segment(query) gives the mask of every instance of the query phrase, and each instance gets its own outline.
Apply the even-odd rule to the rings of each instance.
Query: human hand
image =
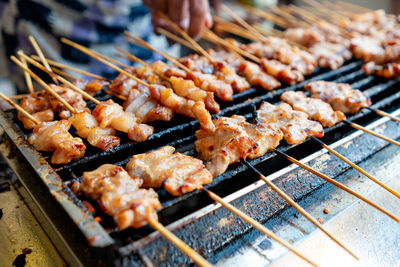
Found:
[[[154,29],[160,27],[172,32],[176,33],[172,26],[165,19],[160,16],[159,11],[165,14],[175,23],[191,36],[195,39],[201,36],[203,30],[212,26],[212,19],[208,0],[143,0],[143,2],[149,9],[152,15],[152,21]]]

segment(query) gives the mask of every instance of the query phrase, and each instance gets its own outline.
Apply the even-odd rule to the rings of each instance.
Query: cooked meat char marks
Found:
[[[334,25],[325,25],[313,26],[309,28],[290,28],[285,31],[284,35],[287,39],[302,45],[308,49],[308,52],[313,55],[319,66],[332,69],[336,69],[343,65],[345,60],[351,59],[352,55],[349,49],[349,42],[341,36],[339,28]]]
[[[81,182],[75,182],[72,186],[72,191],[76,194],[82,193],[86,196],[99,202],[102,211],[112,216],[118,228],[122,230],[129,227],[138,228],[144,226],[149,218],[157,219],[157,210],[161,209],[161,205],[159,201],[158,196],[152,189],[139,189],[143,181],[135,177],[131,177],[122,167],[109,164],[104,164],[94,171],[84,172]]]
[[[255,42],[248,44],[240,44],[234,41],[229,41],[233,44],[236,45],[250,53],[256,56],[261,58],[272,59],[277,60],[284,64],[288,65],[292,69],[300,71],[303,75],[307,75],[312,73],[316,67],[317,63],[314,58],[311,54],[296,47],[289,45],[286,40],[274,37],[271,37],[262,42]]]
[[[21,100],[20,105],[23,109],[32,115],[40,122],[49,122],[54,120],[54,113],[50,107],[47,97],[43,96],[33,95],[28,95]],[[18,119],[22,122],[25,129],[33,129],[36,124],[20,112],[18,112]]]
[[[87,111],[86,103],[83,99],[81,94],[73,90],[63,86],[58,86],[51,83],[49,86],[78,112]],[[69,119],[73,114],[67,109],[64,106],[61,102],[50,94],[47,94],[50,106],[54,112],[58,113],[59,117],[63,119]]]
[[[162,105],[157,101],[153,98],[148,90],[143,90],[143,91],[136,89],[130,89],[126,99],[123,105],[125,111],[133,114],[144,123],[148,122],[157,121],[170,121],[174,115],[174,111],[170,108],[166,107]]]
[[[179,153],[174,153],[175,149],[170,146],[165,146],[155,151],[133,156],[126,168],[129,174],[143,180],[143,187],[159,187],[163,186],[170,194],[177,196],[197,189],[201,189],[203,185],[210,183],[212,180],[212,175],[205,167],[202,161],[198,159]]]
[[[115,136],[116,131],[110,127],[100,128],[95,117],[91,113],[87,112],[79,112],[81,113],[74,114],[69,120],[77,131],[78,135],[83,138],[87,139],[90,144],[103,150],[107,150],[117,146],[120,144],[120,138]]]
[[[313,98],[309,98],[302,92],[298,92],[290,91],[282,94],[281,96],[281,100],[289,104],[296,110],[304,112],[308,114],[310,119],[315,120],[321,123],[325,127],[330,127],[345,119],[345,115],[340,111],[334,111],[331,106],[327,103],[319,99]]]
[[[211,131],[215,128],[211,120],[211,115],[205,107],[204,102],[198,101],[189,100],[183,97],[181,97],[175,94],[172,89],[164,87],[163,85],[154,85],[154,84],[149,87],[152,97],[157,100],[165,106],[169,107],[177,113],[190,117],[195,118],[199,121],[200,125],[204,128]]]
[[[244,78],[239,76],[236,72],[234,68],[231,67],[223,61],[218,61],[210,62],[206,57],[195,54],[194,55],[190,55],[186,57],[179,59],[179,61],[193,71],[198,72],[205,74],[213,74],[220,80],[225,82],[231,86],[236,92],[241,92],[246,90],[250,88],[250,84]]]
[[[54,164],[65,164],[69,162],[74,159],[78,159],[84,156],[85,151],[86,147],[83,142],[80,138],[74,138],[68,131],[71,126],[71,122],[64,120],[59,121],[43,122],[38,125],[34,127],[32,135],[28,138],[28,142],[35,147],[38,151],[53,152],[53,154],[50,161]]]
[[[319,98],[328,103],[332,106],[334,110],[338,110],[344,113],[356,113],[362,108],[370,106],[371,102],[369,98],[364,95],[361,91],[350,88],[352,87],[348,84],[342,83],[338,83],[323,81],[316,81],[308,84],[304,86],[305,90],[309,91],[311,93],[311,97],[315,98]]]
[[[93,96],[97,94],[97,92],[101,91],[102,89],[110,84],[108,81],[101,79],[94,79],[90,81],[85,79],[77,79],[73,81],[73,83],[74,85],[83,90],[89,94]]]
[[[214,177],[226,171],[229,165],[247,157],[252,158],[258,157],[264,154],[269,150],[277,146],[282,138],[282,134],[277,125],[271,124],[258,124],[256,125],[246,122],[243,116],[235,115],[231,117],[223,117],[213,120],[217,130],[213,132],[206,131],[201,129],[196,132],[197,139],[195,143],[196,150],[202,159],[207,162],[207,169],[211,172]]]
[[[191,100],[204,102],[205,105],[208,110],[215,113],[219,112],[220,110],[219,104],[215,101],[214,97],[214,93],[205,91],[200,89],[196,86],[192,80],[186,80],[182,78],[173,76],[170,79],[171,85],[175,93],[180,96],[184,97]]]
[[[110,99],[97,105],[92,114],[98,122],[101,128],[110,127],[116,130],[123,132],[128,133],[128,137],[132,140],[137,142],[141,142],[147,140],[153,133],[153,127],[142,123],[131,113],[125,112],[120,105],[116,104]]]
[[[378,65],[374,62],[371,61],[366,64],[362,66],[362,68],[367,75],[374,75],[388,79],[400,76],[400,63],[389,63],[382,65]]]
[[[313,136],[318,137],[322,137],[324,133],[322,126],[319,122],[309,120],[307,114],[303,112],[299,111],[293,110],[290,105],[284,103],[277,105],[273,105],[267,102],[263,102],[260,107],[258,111],[258,118],[261,123],[277,123],[282,132],[283,132],[284,138],[288,144],[299,144],[305,141],[306,138]]]
[[[292,70],[288,65],[283,64],[279,61],[275,60],[270,60],[263,58],[261,60],[261,65],[264,70],[269,74],[279,80],[291,85],[304,81],[304,77],[302,73],[301,72],[296,70]]]
[[[260,66],[254,63],[247,61],[243,62],[242,62],[239,68],[241,73],[245,76],[252,86],[259,86],[264,89],[268,90],[272,90],[280,86],[281,85],[279,81],[272,76],[262,70]]]

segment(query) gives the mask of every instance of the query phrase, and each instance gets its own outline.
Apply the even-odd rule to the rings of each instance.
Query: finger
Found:
[[[169,18],[181,28],[187,31],[187,29],[189,25],[189,4],[188,0],[170,0],[168,4],[168,14]]]
[[[165,13],[166,11],[167,13],[168,7],[168,2],[170,1],[160,0],[153,0],[153,4],[150,8],[155,10],[159,10]]]
[[[152,16],[152,20],[153,30],[158,36],[159,34],[154,30],[159,27],[168,29],[168,24],[161,16],[160,18],[159,11],[164,12],[165,14],[168,9],[168,1],[162,0],[153,0],[149,5],[149,9]]]
[[[189,8],[190,14],[190,23],[188,32],[191,37],[195,38],[199,37],[202,32],[206,26],[206,17],[208,12],[209,14],[209,7],[208,0],[190,0],[190,4]]]

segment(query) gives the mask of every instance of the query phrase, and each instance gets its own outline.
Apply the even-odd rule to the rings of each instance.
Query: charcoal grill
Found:
[[[69,188],[72,182],[80,179],[84,171],[92,170],[105,163],[109,163],[124,166],[134,154],[147,152],[165,145],[172,145],[180,152],[190,155],[196,156],[193,143],[195,139],[194,133],[199,127],[198,122],[178,115],[170,122],[157,122],[153,124],[155,132],[147,141],[140,143],[133,143],[121,134],[121,145],[109,151],[101,151],[88,145],[85,157],[65,165],[54,165],[49,162],[49,154],[38,152],[26,142],[27,133],[17,119],[15,110],[0,111],[1,139],[2,143],[1,152],[24,186],[24,196],[28,203],[67,262],[73,265],[89,264],[116,265],[142,265],[149,259],[156,265],[183,265],[190,264],[190,260],[177,249],[149,227],[119,231],[115,227],[110,217],[99,212],[91,213],[84,204],[85,199],[76,197]],[[166,225],[185,242],[203,255],[211,262],[216,262],[233,251],[232,244],[237,248],[245,243],[237,240],[248,240],[251,227],[240,219],[212,202],[204,192],[196,191],[177,197],[170,196],[164,189],[158,189],[158,193],[163,207],[159,214],[160,222]],[[365,76],[361,70],[362,62],[353,60],[336,70],[318,69],[302,83],[268,92],[255,88],[234,95],[233,102],[221,103],[221,111],[219,115],[228,116],[240,114],[251,120],[254,104],[257,108],[262,101],[278,103],[281,93],[290,90],[301,90],[304,84],[317,80],[324,80],[349,83],[355,88],[362,90],[373,102],[372,108],[380,109],[395,115],[400,115],[400,94],[397,90],[400,80],[384,80],[371,76]],[[274,193],[243,165],[234,163],[225,173],[217,177],[206,187],[224,198],[260,222],[266,223],[278,214],[286,210],[288,204]],[[298,202],[324,185],[324,181],[292,165],[274,153],[267,154],[250,162]],[[325,136],[322,140],[356,163],[361,162],[386,146],[387,142],[355,130],[343,122],[325,130]],[[334,178],[345,172],[350,167],[338,159],[328,154],[314,140],[308,140],[302,144],[294,146],[282,142],[278,149],[306,162],[318,170]],[[367,108],[347,119],[372,129],[379,127],[384,135],[396,139],[400,137],[400,126],[386,118],[380,117]],[[103,101],[111,96],[100,94],[96,97]],[[100,224],[94,217],[101,217]]]

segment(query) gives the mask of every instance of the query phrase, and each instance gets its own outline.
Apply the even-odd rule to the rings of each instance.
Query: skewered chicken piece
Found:
[[[129,92],[129,90],[134,89],[141,89],[145,90],[145,86],[142,85],[133,79],[122,73],[120,73],[111,83],[109,86],[109,90],[110,90],[118,94],[123,96],[127,96]],[[136,68],[133,67],[124,69],[127,72],[132,74],[136,74]]]
[[[87,139],[90,144],[103,150],[107,150],[117,146],[120,144],[120,138],[115,136],[116,131],[110,127],[100,128],[95,117],[91,113],[87,112],[81,112],[73,115],[69,120],[77,131],[78,135],[83,138]]]
[[[185,71],[178,68],[172,65],[170,65],[159,60],[157,61],[156,61],[151,65],[152,67],[154,72],[158,73],[162,73],[167,77],[172,77],[172,76],[181,78],[185,78],[187,75]]]
[[[326,29],[322,27],[324,25],[314,26],[308,28],[289,28],[283,33],[286,38],[303,46],[309,48],[308,50],[314,57],[317,61],[319,66],[332,69],[336,69],[343,65],[344,61],[350,59],[352,55],[349,49],[349,41],[341,36],[339,29],[333,25],[326,25]]]
[[[183,58],[182,57],[179,61],[193,71],[200,72],[206,74],[213,74],[220,80],[224,81],[228,84],[231,85],[235,92],[242,92],[250,88],[250,84],[244,78],[239,76],[233,68],[232,68],[223,61],[218,61],[210,62],[205,56],[201,56],[194,54]]]
[[[292,91],[287,91],[289,92],[284,92],[281,96],[281,100],[289,104],[296,110],[304,112],[308,114],[310,119],[315,120],[321,123],[325,127],[330,127],[347,118],[341,111],[334,111],[330,105],[320,99],[312,98],[308,98],[304,93],[300,91],[296,92]]]
[[[225,172],[229,165],[247,157],[252,158],[258,157],[264,154],[269,150],[277,146],[282,138],[282,134],[276,124],[267,124],[269,125],[259,124],[256,125],[246,122],[243,116],[235,115],[231,117],[223,117],[213,120],[216,127],[215,131],[211,132],[201,129],[196,132],[197,139],[195,143],[196,150],[202,159],[207,162],[207,169],[211,172],[214,177]]]
[[[161,80],[157,81],[149,81],[146,76],[143,76],[141,72],[136,71],[138,75],[138,77],[146,80],[153,84],[159,84],[172,87],[172,88],[177,95],[191,100],[204,102],[207,109],[213,112],[219,112],[219,107],[218,103],[214,99],[214,94],[211,92],[207,92],[195,86],[194,81],[185,79],[179,76],[169,76],[174,73],[180,70],[173,67],[169,68],[167,64],[160,61],[159,63],[153,65],[157,65],[155,69],[150,69],[144,65],[141,69],[148,68],[147,73],[156,73],[164,75],[164,77],[169,79],[167,81],[161,82]]]
[[[382,65],[377,65],[375,62],[371,61],[361,67],[366,75],[374,75],[388,79],[395,77],[399,77],[400,75],[400,63],[389,63]]]
[[[180,77],[172,76],[170,80],[171,85],[177,95],[184,97],[191,100],[204,102],[205,105],[208,110],[217,114],[220,110],[219,104],[214,100],[214,94],[211,92],[204,91],[195,86],[194,82],[191,80],[186,80]]]
[[[117,77],[111,84],[109,88],[111,90],[127,97],[123,105],[125,111],[133,114],[143,122],[160,121],[168,121],[172,119],[174,113],[172,109],[164,106],[152,97],[148,88],[138,83],[133,79],[121,73]],[[157,75],[150,69],[143,67],[135,68],[124,69],[128,72],[134,74],[147,81],[153,83],[160,83],[161,81]]]
[[[398,23],[398,17],[393,15],[386,14],[384,10],[377,10],[361,14],[357,14],[350,17],[341,19],[338,23],[338,26],[347,31],[351,33],[358,33],[364,35],[376,36],[375,32],[386,30],[390,32],[390,30],[396,30]],[[389,37],[389,36],[386,31],[386,36]]]
[[[89,81],[85,79],[76,79],[73,83],[74,85],[83,90],[89,94],[93,96],[97,94],[97,92],[101,91],[105,86],[109,85],[109,82],[105,80],[101,79],[94,79],[90,81]]]
[[[205,74],[199,71],[195,71],[187,73],[173,66],[170,66],[162,61],[154,62],[152,66],[155,72],[162,73],[167,77],[175,77],[179,78],[192,80],[196,86],[205,91],[213,92],[220,99],[224,101],[231,101],[233,94],[233,90],[231,86],[225,82],[219,79],[215,76],[210,74]]]
[[[205,167],[202,161],[198,159],[179,153],[174,153],[175,148],[171,146],[166,146],[154,151],[133,156],[129,163],[127,164],[126,169],[130,175],[143,180],[143,187],[163,187],[171,194],[175,196],[187,193],[197,189],[201,189],[203,185],[210,183],[212,180],[212,175]]]
[[[196,118],[199,122],[201,126],[209,131],[213,131],[215,128],[212,122],[210,113],[205,107],[204,102],[198,101],[189,100],[185,98],[179,96],[174,93],[172,89],[164,87],[163,85],[152,84],[149,88],[151,95],[162,104],[173,109],[175,112],[189,117]]]
[[[260,66],[256,64],[249,61],[246,61],[241,64],[239,68],[241,73],[243,74],[252,86],[259,86],[264,89],[268,90],[272,90],[280,86],[281,84],[279,81],[272,76],[263,71]]]
[[[311,136],[323,137],[324,133],[323,129],[321,124],[315,121],[309,120],[307,114],[301,111],[297,111],[292,109],[290,105],[284,103],[277,105],[273,105],[267,102],[263,102],[260,107],[258,111],[258,118],[261,123],[277,123],[282,132],[283,132],[284,138],[288,144],[298,144],[303,143],[305,139]]]
[[[54,113],[50,108],[49,103],[46,97],[41,96],[28,95],[21,100],[20,105],[24,110],[33,115],[38,121],[43,122],[49,122],[54,120]],[[36,124],[31,120],[25,116],[20,112],[18,112],[18,119],[22,122],[25,129],[33,129]]]
[[[222,61],[226,63],[237,72],[240,72],[239,69],[240,66],[243,61],[243,59],[228,51],[224,50],[220,50],[218,51],[210,49],[211,50],[208,50],[209,55],[217,61]]]
[[[371,102],[369,98],[364,95],[361,91],[350,88],[352,87],[348,84],[342,83],[338,83],[323,81],[316,81],[308,84],[304,86],[305,90],[309,91],[311,93],[311,97],[315,98],[319,98],[328,103],[332,106],[334,110],[338,110],[344,113],[356,113],[362,108],[370,106]]]
[[[189,72],[191,73],[187,73],[187,77],[185,78],[192,80],[195,84],[197,86],[203,90],[206,91],[213,92],[220,100],[225,101],[232,101],[233,94],[233,90],[231,86],[225,82],[221,80],[220,80],[215,76],[211,74],[206,74],[199,72]]]
[[[373,61],[378,64],[382,64],[397,61],[400,57],[400,42],[397,40],[388,40],[390,41],[376,39],[375,37],[371,36],[361,36],[352,39],[350,47],[352,51],[356,58],[362,59],[366,62]]]
[[[152,85],[149,87],[141,85],[138,86],[135,80],[133,84],[128,80],[134,80],[126,76],[119,75],[120,78],[118,83],[116,83],[114,89],[118,89],[125,92],[127,88],[127,84],[133,88],[137,87],[139,91],[150,92],[151,97],[166,107],[171,109],[177,113],[190,117],[198,119],[201,126],[212,131],[214,127],[211,121],[211,116],[205,107],[205,102],[189,100],[174,93],[173,90],[162,85],[159,79],[150,68],[144,67],[139,68],[133,68],[129,69],[130,72],[135,74],[139,77],[143,79],[143,76]],[[124,106],[128,109],[128,103]],[[135,91],[131,94],[138,94]]]
[[[132,140],[137,142],[141,142],[147,140],[153,133],[153,127],[145,124],[141,124],[139,120],[131,113],[123,111],[122,107],[109,99],[108,101],[102,102],[96,106],[92,113],[98,122],[101,128],[110,127],[119,131],[123,132],[128,133],[128,137]]]
[[[39,124],[34,127],[32,135],[28,138],[28,142],[32,145],[38,150],[48,152],[54,152],[50,161],[54,164],[65,164],[69,162],[74,159],[78,159],[84,156],[84,154],[86,147],[83,142],[80,138],[74,138],[68,131],[71,126],[71,122],[65,120],[61,120],[62,121],[43,122]]]
[[[261,58],[274,59],[280,61],[280,62],[289,66],[293,69],[300,71],[303,75],[307,75],[312,73],[316,67],[317,63],[312,55],[307,52],[302,50],[287,43],[287,41],[283,39],[274,37],[270,37],[263,42],[255,42],[248,44],[240,44],[234,40],[229,42],[256,56]]]
[[[123,105],[124,110],[129,113],[133,114],[144,123],[148,122],[157,121],[170,121],[174,115],[174,111],[170,108],[164,106],[157,102],[150,94],[150,93],[146,87],[146,90],[133,89],[129,90],[127,97]]]
[[[86,104],[87,103],[83,100],[83,96],[79,93],[69,88],[62,86],[58,86],[53,84],[49,84],[49,86],[78,112],[87,111]],[[57,99],[50,94],[48,94],[48,99],[50,106],[54,112],[57,112],[61,119],[68,119],[73,115],[70,110],[66,109],[62,103]]]
[[[107,214],[112,215],[118,229],[125,229],[129,227],[139,228],[147,224],[148,218],[152,218],[157,220],[157,210],[161,209],[161,204],[156,193],[151,189],[139,189],[143,181],[135,177],[131,177],[122,167],[109,164],[104,164],[94,171],[88,172],[84,172],[81,182],[74,182],[72,186],[72,190],[75,194],[82,193],[86,196],[99,202],[101,209]]]
[[[319,43],[326,41],[324,34],[320,31],[318,27],[314,26],[312,27],[307,28],[301,27],[293,27],[289,28],[284,31],[283,36],[287,39],[299,44],[305,47],[311,47]]]
[[[253,86],[259,86],[267,90],[271,90],[276,88],[280,86],[280,82],[261,68],[257,65],[249,61],[243,60],[239,58],[233,54],[224,50],[218,51],[211,50],[210,55],[217,60],[223,61],[238,72],[245,76],[248,82]],[[275,72],[279,72],[281,70],[275,70]],[[286,77],[284,78],[288,80],[290,78]],[[285,75],[285,72],[280,73]]]
[[[317,61],[319,66],[325,68],[329,68],[333,70],[337,69],[343,65],[345,60],[351,59],[352,55],[351,51],[347,47],[340,44],[326,42],[322,42],[315,45],[309,49],[310,53],[314,56]]]
[[[279,61],[275,60],[269,60],[265,58],[261,58],[261,64],[263,68],[267,73],[281,81],[282,81],[290,85],[296,84],[296,83],[304,81],[304,77],[302,73],[301,72],[296,70],[292,70],[288,65],[283,64]]]

